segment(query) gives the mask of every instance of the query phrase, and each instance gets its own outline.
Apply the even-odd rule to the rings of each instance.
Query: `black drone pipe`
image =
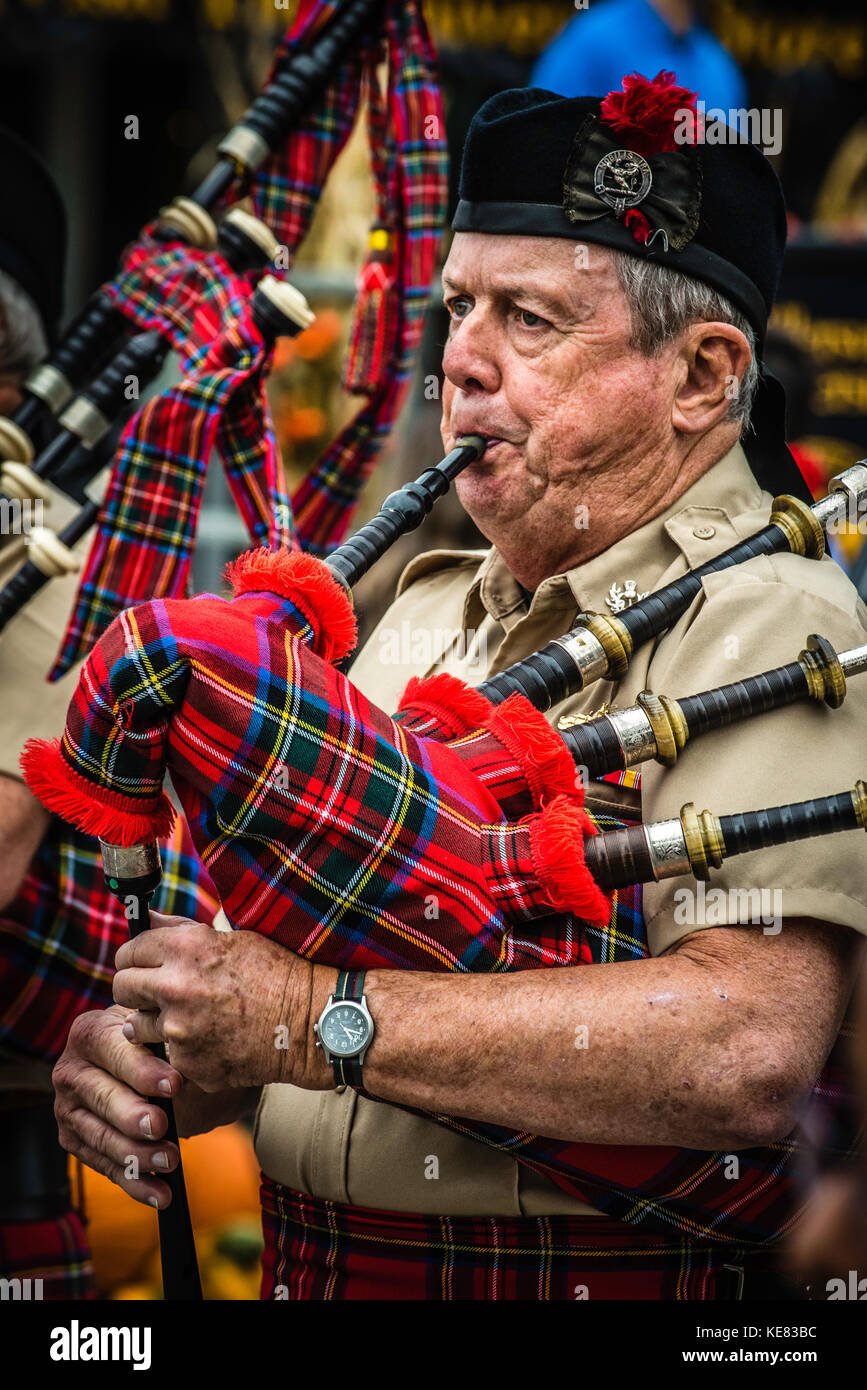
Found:
[[[161,210],[155,236],[182,240],[205,250],[214,247],[217,233],[210,214],[233,185],[241,195],[264,160],[280,146],[326,84],[340,60],[355,47],[383,0],[348,0],[306,47],[295,52],[219,145],[217,165],[189,198],[180,197]],[[39,422],[60,412],[93,369],[112,351],[129,330],[129,322],[102,290],[96,292],[71,326],[50,359],[35,369],[23,383],[28,397],[10,419],[0,419],[0,456],[29,463],[34,455],[30,437]]]
[[[8,459],[0,465],[0,479],[7,492],[21,500],[40,498],[47,504],[51,495],[42,483],[48,480],[56,481],[60,471],[86,481],[88,473],[93,477],[102,466],[102,457],[95,447],[109,436],[117,419],[129,417],[128,382],[136,381],[136,397],[160,372],[171,345],[155,329],[121,341],[97,377],[86,390],[74,397],[56,421],[57,433],[32,464]],[[234,209],[221,225],[217,239],[225,258],[237,273],[254,267],[262,269],[272,260],[276,242],[266,225],[242,210]],[[0,491],[0,503],[11,499]]]
[[[707,881],[710,869],[720,867],[724,858],[814,837],[856,829],[867,829],[867,783],[858,781],[852,791],[757,811],[717,817],[706,811],[697,813],[692,803],[685,804],[678,818],[618,829],[586,839],[584,847],[586,864],[596,882],[605,890],[689,874]]]
[[[733,683],[679,699],[645,692],[638,696],[637,703],[622,710],[594,717],[578,726],[560,732],[576,763],[591,780],[653,760],[672,767],[686,743],[705,733],[808,699],[839,708],[845,696],[847,679],[867,670],[867,644],[838,653],[827,639],[813,633],[797,661]]]
[[[620,680],[626,672],[634,651],[672,626],[700,593],[703,578],[759,556],[789,551],[819,559],[824,553],[824,528],[857,509],[860,499],[867,497],[867,461],[861,461],[831,480],[831,494],[810,506],[788,495],[775,499],[769,524],[759,532],[651,594],[617,616],[582,613],[569,633],[478,686],[479,691],[496,704],[515,692],[523,693],[537,709],[545,711],[600,679]]]
[[[97,520],[101,505],[89,499],[58,536],[35,527],[29,537],[32,555],[0,590],[0,631],[51,578],[64,571],[55,562],[55,556],[68,557],[73,547]],[[257,287],[252,297],[252,315],[266,342],[271,343],[281,336],[297,336],[309,323],[312,316],[302,295],[289,284],[266,275]],[[141,335],[155,337],[159,345],[165,346],[159,335]],[[77,568],[77,562],[64,565],[67,570]]]

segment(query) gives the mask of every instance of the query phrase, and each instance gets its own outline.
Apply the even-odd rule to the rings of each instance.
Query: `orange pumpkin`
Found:
[[[181,1142],[181,1152],[194,1232],[198,1238],[238,1216],[259,1217],[259,1172],[249,1131],[237,1123]],[[102,1297],[123,1285],[145,1283],[158,1261],[158,1229],[155,1211],[133,1200],[117,1186],[89,1168],[84,1168],[84,1199],[97,1288]],[[202,1238],[203,1250],[210,1243]]]

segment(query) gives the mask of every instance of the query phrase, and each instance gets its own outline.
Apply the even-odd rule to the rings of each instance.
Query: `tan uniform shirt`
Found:
[[[62,735],[68,707],[78,683],[80,668],[77,664],[57,682],[50,684],[44,679],[57,654],[70,617],[81,576],[79,572],[51,579],[0,632],[0,682],[2,686],[2,705],[0,709],[0,773],[21,780],[19,757],[28,738],[53,738]],[[4,586],[28,557],[24,536],[16,536],[4,541],[0,550],[0,587]],[[78,504],[51,488],[51,505],[45,508],[43,524],[58,532],[80,511]],[[78,543],[75,549],[83,564],[93,539],[92,529]]]
[[[607,612],[630,583],[638,593],[650,592],[752,534],[767,522],[772,499],[761,492],[738,445],[707,472],[670,509],[582,566],[543,581],[527,609],[524,595],[496,552],[438,552],[418,557],[401,576],[398,596],[352,668],[352,676],[367,697],[393,711],[409,678],[447,669],[475,685],[567,630],[579,609]],[[265,1089],[257,1121],[256,1151],[265,1174],[286,1185],[321,1198],[376,1208],[448,1215],[587,1213],[592,1210],[495,1150],[390,1106],[359,1098],[353,1090],[321,1093],[274,1085]],[[675,696],[691,694],[793,661],[814,631],[829,639],[838,651],[867,642],[867,609],[842,571],[830,560],[819,562],[788,555],[759,559],[704,580],[704,592],[669,633],[636,654],[620,686],[601,682],[549,712],[553,725],[565,714],[631,704],[642,688]],[[720,815],[843,791],[867,774],[867,676],[852,680],[840,710],[803,703],[706,736],[687,746],[674,769],[647,762],[642,768],[641,813],[645,822],[675,816],[687,800]],[[706,887],[724,890],[707,901],[704,921],[691,877],[644,886],[644,907],[650,951],[657,956],[697,929],[750,920],[753,909],[742,889],[766,889],[765,905],[782,918],[810,916],[867,932],[867,845],[862,832],[850,832],[740,856],[727,861]]]

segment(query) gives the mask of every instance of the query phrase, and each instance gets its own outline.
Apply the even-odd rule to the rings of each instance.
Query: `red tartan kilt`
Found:
[[[520,1301],[631,1300],[703,1300],[731,1296],[734,1278],[722,1265],[740,1263],[741,1250],[691,1244],[673,1232],[671,1237],[656,1236],[607,1217],[449,1218],[387,1212],[318,1200],[264,1179],[260,1192],[265,1243],[260,1297],[264,1300],[316,1301],[333,1300]]]
[[[95,1299],[95,1291],[90,1247],[83,1222],[77,1212],[71,1209],[58,1218],[40,1221],[0,1222],[0,1276],[6,1279],[43,1280],[41,1290],[31,1282],[29,1290],[30,1301],[44,1300]],[[23,1286],[22,1297],[29,1291]]]

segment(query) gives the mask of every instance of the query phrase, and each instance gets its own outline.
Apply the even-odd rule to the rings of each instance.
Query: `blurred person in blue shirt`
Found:
[[[619,90],[623,73],[638,70],[651,76],[661,70],[675,71],[679,83],[695,91],[708,107],[721,108],[726,112],[746,106],[746,83],[735,61],[696,16],[697,6],[685,0],[584,0],[587,6],[576,14],[539,57],[530,79],[530,86],[546,89],[567,97]]]

